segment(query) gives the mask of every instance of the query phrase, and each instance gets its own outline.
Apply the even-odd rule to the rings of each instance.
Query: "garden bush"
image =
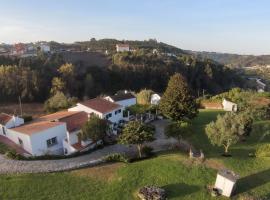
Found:
[[[261,145],[257,148],[256,153],[255,152],[256,157],[270,157],[270,144],[265,144]]]
[[[129,160],[125,155],[118,153],[112,153],[114,154],[107,155],[104,160],[108,162],[121,162],[128,163],[129,161]]]

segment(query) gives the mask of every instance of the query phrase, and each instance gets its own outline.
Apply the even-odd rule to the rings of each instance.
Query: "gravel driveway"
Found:
[[[45,160],[31,161],[11,160],[6,158],[2,155],[0,155],[0,174],[13,173],[30,173],[53,172],[70,170],[89,166],[93,166],[99,164],[103,162],[102,158],[107,155],[114,153],[124,153],[129,155],[133,155],[137,153],[135,146],[126,146],[119,144],[107,146],[102,149],[94,151],[94,152],[84,155],[72,158],[63,159],[57,160]],[[153,147],[155,151],[159,151],[168,149],[176,143],[176,140],[172,139],[167,139],[164,135],[164,128],[168,122],[167,120],[159,120],[152,123],[156,128],[155,136],[156,140],[147,144]]]

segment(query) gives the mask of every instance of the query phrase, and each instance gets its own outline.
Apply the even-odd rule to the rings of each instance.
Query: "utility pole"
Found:
[[[18,100],[19,98],[19,103],[21,116],[22,118],[23,113],[22,115],[22,110],[21,97],[19,96]]]

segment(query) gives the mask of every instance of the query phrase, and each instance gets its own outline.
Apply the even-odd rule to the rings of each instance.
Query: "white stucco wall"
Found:
[[[222,103],[223,107],[224,110],[227,111],[237,111],[237,104],[234,103],[226,100],[227,99],[223,99]]]
[[[123,107],[120,107],[111,111],[106,113],[102,113],[98,112],[97,111],[87,107],[88,106],[81,105],[83,104],[78,103],[77,106],[72,108],[68,109],[68,111],[83,111],[90,114],[93,113],[100,117],[102,119],[106,119],[106,115],[110,113],[112,113],[112,117],[111,117],[107,119],[114,123],[118,123],[119,121],[123,119]],[[121,110],[121,112],[117,114],[115,114],[115,111],[119,110],[120,108]]]
[[[77,150],[67,142],[64,140],[63,141],[63,149],[67,151],[66,152],[65,155],[69,155],[73,153],[77,152]]]
[[[93,113],[100,117],[101,119],[102,117],[102,113],[99,112],[90,108],[79,103],[78,102],[77,106],[73,107],[74,108],[69,108],[68,111],[83,111],[89,114]]]
[[[129,51],[129,49],[130,51],[129,46],[122,46],[116,45],[116,48],[117,52],[122,52]]]
[[[43,155],[46,154],[59,154],[59,155],[63,154],[63,141],[67,136],[66,124],[62,124],[48,129],[47,129],[44,131],[38,133],[32,134],[30,138],[31,142],[32,148],[31,154],[37,156]],[[47,140],[53,138],[56,137],[57,139],[57,144],[50,147],[47,147]]]
[[[13,128],[21,125],[24,124],[24,119],[14,116],[13,116],[11,120],[8,120],[10,121],[6,123],[5,127],[8,129],[9,128]]]
[[[69,133],[67,139],[68,137],[68,143],[72,145],[73,144],[78,143],[79,139],[78,141],[78,135],[80,131],[74,131],[76,132]]]
[[[22,148],[23,148],[28,152],[32,154],[32,149],[31,140],[29,135],[17,132],[11,129],[7,129],[6,132],[6,137],[15,143],[19,145],[19,139],[18,141],[19,137],[23,142],[23,144]]]
[[[112,114],[112,117],[111,117],[107,119],[113,123],[117,123],[121,120],[123,120],[123,108],[117,108],[119,109],[116,109],[111,112],[105,113],[107,114],[103,114],[102,118],[105,119],[106,119],[106,115],[110,113]],[[121,112],[117,114],[115,114],[115,111],[119,110],[121,109]]]
[[[235,182],[232,181],[218,174],[217,177],[215,184],[215,188],[217,188],[222,195],[229,197],[231,196],[234,188]]]
[[[124,107],[124,108],[134,105],[136,105],[137,101],[136,103],[136,98],[131,98],[133,99],[128,99],[114,102],[116,103]]]

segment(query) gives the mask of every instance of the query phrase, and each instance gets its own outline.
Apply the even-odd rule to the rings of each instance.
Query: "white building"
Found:
[[[112,122],[112,126],[123,119],[123,106],[114,103],[102,98],[95,98],[84,102],[78,103],[76,107],[71,108],[67,111],[62,111],[41,117],[25,125],[23,119],[5,114],[0,114],[0,135],[10,140],[26,151],[28,155],[38,156],[45,155],[67,155],[78,152],[86,151],[96,146],[99,141],[97,143],[90,140],[82,140],[79,134],[83,125],[88,121],[92,113],[103,119],[107,119],[108,121]]]
[[[88,114],[84,112],[77,112],[62,111],[55,113],[41,117],[30,123],[22,125],[21,121],[17,121],[17,126],[13,126],[12,115],[9,121],[7,117],[5,119],[1,113],[1,125],[5,120],[5,132],[1,131],[1,135],[4,136],[19,146],[27,152],[27,154],[35,156],[48,155],[56,155],[71,154],[80,151],[85,151],[91,148],[95,147],[96,143],[94,143],[90,140],[85,141],[80,139],[79,134],[82,127],[87,121],[89,118]]]
[[[44,43],[42,43],[39,45],[40,51],[41,51],[45,53],[51,52],[50,51],[50,46]]]
[[[227,111],[232,111],[236,112],[237,110],[237,104],[229,101],[225,99],[223,99],[222,105],[224,110]]]
[[[83,102],[77,103],[78,104],[74,107],[67,110],[72,111],[83,111],[89,114],[94,114],[98,116],[102,119],[106,119],[113,123],[119,123],[120,120],[123,120],[123,106],[120,105],[112,102],[108,100],[101,98],[98,97],[98,98],[91,99]]]
[[[117,44],[116,46],[116,50],[117,52],[121,52],[130,51],[129,44]]]
[[[128,106],[136,105],[137,101],[135,96],[131,93],[127,91],[124,91],[124,93],[118,93],[114,95],[108,96],[103,99],[105,99],[118,104],[124,107],[125,108],[130,107]]]
[[[24,124],[24,119],[21,118],[17,116],[12,116],[5,113],[1,113],[0,116],[0,134],[4,134],[5,130],[7,129],[16,127],[21,125]]]
[[[230,197],[233,193],[235,189],[235,185],[238,178],[238,175],[237,175],[231,171],[227,170],[220,170],[217,175],[216,181],[215,183],[215,187],[221,195],[223,195],[227,197]]]
[[[156,94],[152,94],[151,97],[150,103],[153,105],[155,105],[159,104],[160,99],[161,101],[161,96],[159,94],[155,93]]]

